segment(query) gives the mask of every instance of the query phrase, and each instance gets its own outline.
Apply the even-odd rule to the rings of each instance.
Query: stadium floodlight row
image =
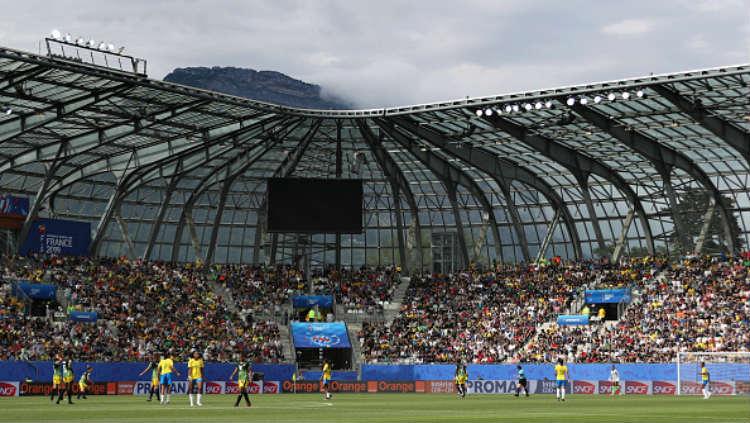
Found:
[[[264,103],[149,79],[133,74],[0,47],[0,104],[8,113],[0,114],[0,182],[1,191],[32,197],[31,210],[16,242],[24,239],[35,216],[48,216],[93,222],[92,254],[183,261],[270,263],[292,261],[301,237],[268,234],[265,220],[266,180],[271,177],[362,178],[365,190],[364,231],[361,235],[313,235],[315,262],[348,265],[398,263],[406,268],[460,269],[471,261],[530,261],[543,256],[590,257],[610,250],[615,258],[630,251],[701,251],[705,246],[734,253],[747,243],[750,230],[750,200],[747,190],[750,167],[750,66],[741,65],[505,95],[375,110],[304,110]],[[687,216],[679,204],[699,200]]]

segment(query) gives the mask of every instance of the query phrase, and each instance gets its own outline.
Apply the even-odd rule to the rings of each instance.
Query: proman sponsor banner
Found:
[[[18,396],[20,391],[18,382],[0,381],[0,397],[9,397]]]
[[[677,391],[677,386],[676,382],[672,381],[652,381],[652,395],[676,395]]]
[[[517,386],[517,381],[513,380],[469,380],[467,383],[467,394],[506,394],[515,393]]]
[[[208,395],[221,394],[239,394],[239,389],[236,382],[214,381],[204,381],[203,389],[203,393]],[[262,386],[261,382],[252,382],[248,387],[248,394],[267,393],[278,393],[279,389],[279,382],[273,381],[267,381]],[[150,382],[146,381],[133,382],[132,395],[148,395],[150,390]],[[171,393],[176,395],[187,394],[189,385],[187,381],[175,381],[172,385]],[[118,392],[121,390],[118,385]],[[260,387],[263,386],[263,391]]]
[[[625,395],[650,395],[652,392],[651,388],[652,388],[650,381],[625,381]]]

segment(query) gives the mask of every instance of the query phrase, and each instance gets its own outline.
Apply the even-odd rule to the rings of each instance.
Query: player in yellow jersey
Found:
[[[321,378],[322,383],[322,387],[324,394],[324,398],[328,400],[332,398],[332,396],[329,390],[329,384],[331,380],[331,366],[330,362],[325,358],[323,361],[322,373]]]
[[[702,383],[702,391],[704,399],[709,399],[711,395],[710,386],[710,374],[706,366],[705,367],[705,362],[701,362],[701,368],[700,372]]]
[[[197,351],[193,351],[192,356],[188,361],[188,394],[191,408],[194,406],[193,399],[193,394],[197,387],[196,395],[197,399],[196,406],[202,406],[201,400],[203,387],[203,378],[204,362],[201,354]]]
[[[161,395],[160,404],[169,404],[171,397],[171,389],[173,381],[172,378],[172,374],[179,376],[179,372],[176,371],[173,358],[174,354],[170,350],[169,354],[163,354],[158,366],[160,377]]]
[[[466,383],[468,379],[468,374],[465,365],[459,361],[456,366],[455,379],[455,383],[458,396],[463,399],[466,395],[467,390]]]
[[[565,389],[566,381],[568,377],[568,371],[567,367],[564,363],[562,358],[557,360],[557,364],[554,369],[556,376],[556,393],[558,401],[565,401]]]

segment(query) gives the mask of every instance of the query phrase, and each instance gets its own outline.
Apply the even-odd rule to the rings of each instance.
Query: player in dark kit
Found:
[[[242,398],[244,398],[247,407],[251,407],[251,402],[248,395],[247,390],[248,385],[251,383],[252,377],[252,372],[251,363],[246,358],[244,354],[241,354],[240,359],[236,367],[230,376],[230,381],[236,373],[238,376],[237,384],[238,382],[239,393],[234,406],[238,407]]]
[[[527,397],[529,396],[528,385],[528,381],[525,375],[523,368],[519,365],[517,365],[518,380],[518,384],[516,390],[515,396],[518,397],[522,389],[524,390]]]
[[[154,353],[151,358],[147,366],[138,376],[141,376],[150,370],[152,371],[152,374],[149,392],[149,396],[147,401],[151,401],[154,394],[156,394],[157,400],[161,401],[160,395],[159,378],[159,367],[158,369],[159,359],[158,354]]]
[[[59,390],[58,398],[56,402],[58,405],[63,398],[63,394],[67,393],[68,404],[73,404],[72,399],[72,395],[74,375],[72,365],[72,359],[70,358],[70,354],[66,354],[66,356],[62,363],[63,386],[64,388],[63,390]]]

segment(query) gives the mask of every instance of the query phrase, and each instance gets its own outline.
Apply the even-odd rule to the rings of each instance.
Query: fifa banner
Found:
[[[0,194],[0,215],[23,217],[27,217],[29,210],[29,199],[26,197],[19,197],[7,194]]]
[[[205,381],[203,387],[204,394],[239,394],[239,387],[237,382],[213,381]],[[281,392],[281,383],[277,381],[253,381],[248,386],[247,390],[248,394],[277,394]],[[148,395],[150,390],[150,381],[139,381],[137,382],[132,382],[132,390],[120,393],[118,388],[118,394]],[[189,386],[188,381],[174,381],[171,387],[171,393],[178,395],[187,394]],[[119,385],[124,384],[121,381]]]
[[[74,311],[69,312],[69,319],[73,321],[80,322],[86,322],[93,323],[97,321],[98,317],[97,312],[90,312]]]
[[[28,235],[20,250],[20,255],[26,255],[30,253],[48,254],[55,255],[67,255],[78,256],[87,255],[91,237],[91,232],[90,223],[55,219],[45,219],[41,218],[34,221]]]
[[[295,348],[351,348],[345,323],[341,322],[325,323],[291,322],[291,328],[292,336]]]
[[[20,391],[19,382],[4,381],[0,381],[0,397],[8,397],[19,396]]]
[[[589,325],[589,315],[559,315],[557,319],[557,324],[561,326],[568,326],[585,325]]]
[[[56,286],[48,284],[39,284],[28,282],[20,282],[16,284],[17,289],[19,289],[27,296],[32,299],[45,300],[52,300],[56,298]]]
[[[323,309],[333,309],[333,297],[324,295],[313,295],[301,296],[302,295],[292,297],[293,308],[311,308],[317,306]]]
[[[585,301],[589,304],[595,304],[612,303],[617,304],[622,301],[629,302],[631,301],[631,294],[630,290],[626,288],[620,289],[585,290]]]

